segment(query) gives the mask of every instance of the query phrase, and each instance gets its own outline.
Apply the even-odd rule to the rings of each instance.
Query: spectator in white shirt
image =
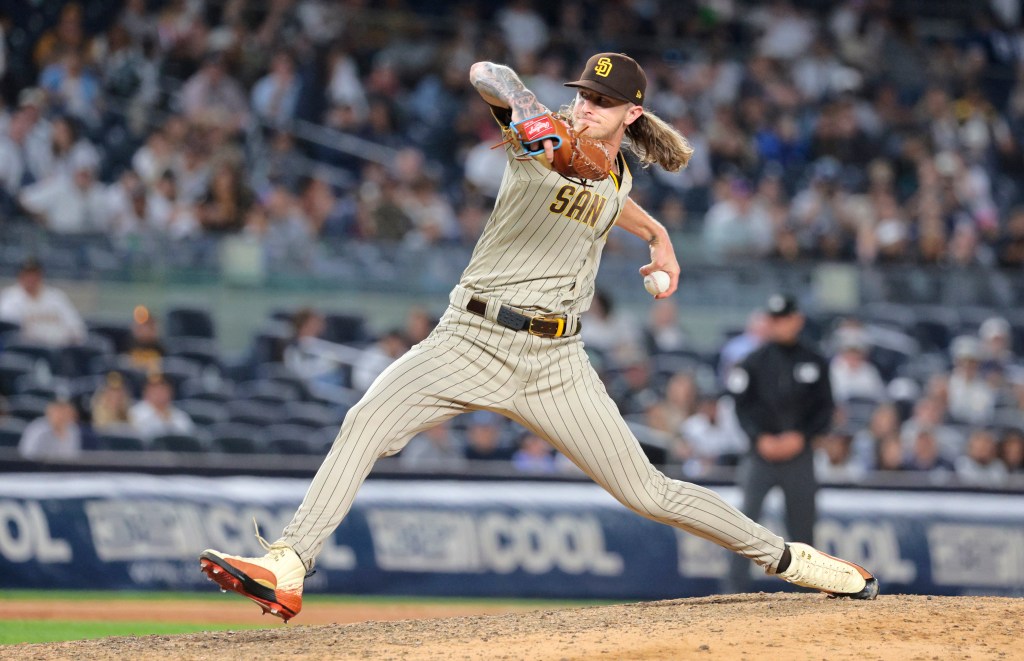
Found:
[[[1007,472],[1005,465],[998,457],[998,447],[994,433],[987,429],[979,428],[972,431],[969,437],[965,454],[956,458],[954,462],[955,473],[959,481],[965,484],[993,487],[1000,486],[1006,480]]]
[[[106,188],[96,180],[96,173],[99,163],[95,150],[90,146],[81,143],[74,148],[69,158],[72,172],[68,174],[60,173],[24,188],[20,196],[20,202],[26,210],[37,217],[47,229],[60,234],[73,234],[104,231],[107,227],[107,212],[108,202]]]
[[[19,442],[18,451],[24,458],[43,461],[50,460],[69,460],[78,457],[81,452],[81,431],[77,421],[77,410],[67,398],[59,397],[47,404],[45,416],[35,420],[26,427]]]
[[[352,386],[362,392],[366,391],[377,377],[389,366],[409,349],[409,345],[402,333],[396,329],[386,333],[373,345],[365,349],[358,360],[352,365]]]
[[[860,462],[852,451],[853,441],[853,433],[847,429],[835,429],[821,439],[814,449],[814,470],[816,478],[821,482],[828,483],[859,483],[867,473],[867,466]]]
[[[129,421],[133,429],[143,438],[149,440],[161,435],[174,434],[190,434],[195,430],[195,424],[188,414],[173,405],[173,391],[169,382],[161,374],[154,374],[149,377],[143,392],[143,399],[129,409]]]
[[[954,367],[949,378],[948,404],[950,416],[956,421],[974,424],[984,424],[991,421],[994,411],[996,395],[995,391],[982,374],[980,368],[982,355],[981,346],[977,338],[973,336],[960,336],[954,339],[951,348],[954,363]]]
[[[867,360],[869,345],[866,333],[860,328],[848,327],[837,330],[836,337],[838,353],[830,360],[830,378],[834,399],[838,402],[846,401],[852,398],[864,398],[879,401],[885,398],[886,388],[877,368]]]
[[[0,292],[0,319],[19,324],[21,337],[29,341],[60,347],[80,343],[88,332],[80,315],[64,292],[44,284],[42,266],[36,259],[29,259],[22,266],[19,272],[17,282]]]

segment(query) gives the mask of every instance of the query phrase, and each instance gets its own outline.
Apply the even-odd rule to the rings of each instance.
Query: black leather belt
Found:
[[[500,325],[518,331],[524,330],[533,335],[549,338],[557,338],[565,336],[567,321],[565,316],[549,317],[539,316],[535,317],[519,313],[506,306],[502,305],[499,310],[496,321]],[[483,317],[486,311],[486,302],[476,298],[471,298],[466,307],[467,311]],[[572,335],[578,334],[582,326],[581,321],[573,331]]]

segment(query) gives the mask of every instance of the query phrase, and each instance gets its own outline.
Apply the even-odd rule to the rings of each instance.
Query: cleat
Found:
[[[863,600],[871,600],[876,598],[879,592],[878,581],[871,573],[858,565],[823,553],[806,544],[792,543],[788,545],[791,556],[791,563],[786,571],[778,574],[780,578],[794,584],[821,591],[832,597],[842,597]]]
[[[224,591],[233,591],[251,600],[260,606],[264,614],[269,613],[280,618],[286,622],[300,612],[306,567],[294,550],[284,545],[271,545],[258,536],[261,543],[268,552],[262,557],[243,557],[225,554],[209,548],[199,556],[201,570]]]

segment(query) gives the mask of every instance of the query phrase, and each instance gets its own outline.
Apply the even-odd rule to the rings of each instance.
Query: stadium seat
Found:
[[[167,338],[188,337],[206,338],[211,339],[215,338],[215,326],[210,312],[203,308],[181,306],[168,309],[165,314],[165,334]]]
[[[147,449],[147,445],[143,439],[137,435],[127,432],[105,432],[96,434],[96,446],[98,450],[125,452],[138,452]]]
[[[286,455],[310,455],[319,454],[324,451],[323,437],[319,431],[302,426],[289,424],[278,424],[268,426],[260,431],[260,441],[271,453]]]
[[[164,343],[166,355],[190,359],[206,367],[215,367],[219,370],[222,366],[222,360],[215,340],[201,337],[170,337]]]
[[[175,393],[179,392],[182,385],[185,381],[201,377],[203,372],[203,368],[202,364],[187,358],[179,356],[165,356],[161,362],[161,372],[173,386]]]
[[[36,358],[23,354],[2,352],[0,356],[0,394],[9,395],[14,393],[18,379],[26,374],[33,374],[36,366]]]
[[[260,426],[272,425],[281,421],[282,417],[280,406],[271,404],[267,402],[247,399],[229,401],[225,405],[230,421]]]
[[[132,339],[132,330],[129,324],[110,321],[88,321],[87,326],[91,334],[99,335],[106,338],[112,343],[115,353],[125,353],[131,345]]]
[[[199,453],[206,452],[208,448],[205,437],[198,433],[196,434],[172,434],[160,435],[153,438],[150,443],[151,450],[164,451],[178,453]]]
[[[331,342],[346,344],[360,344],[371,340],[366,329],[366,321],[363,316],[343,313],[329,313],[324,315],[325,328],[321,338]]]
[[[9,417],[0,417],[0,448],[16,448],[19,444],[23,432],[28,423],[21,419]]]
[[[56,373],[67,377],[75,377],[88,374],[93,360],[101,356],[111,356],[115,354],[113,341],[102,335],[90,333],[82,344],[72,345],[60,349],[57,359],[57,368]]]
[[[264,363],[257,366],[255,372],[256,380],[263,380],[277,382],[285,384],[294,389],[301,399],[308,400],[312,397],[310,390],[305,381],[298,375],[282,363]]]
[[[873,302],[864,306],[860,312],[860,316],[867,322],[881,325],[904,332],[911,332],[918,318],[913,308],[907,305],[883,302]]]
[[[262,449],[258,441],[261,428],[251,425],[227,422],[229,423],[219,423],[209,426],[206,431],[211,439],[210,444],[211,451],[229,454],[249,454],[260,453]]]
[[[913,325],[911,333],[925,351],[946,351],[954,335],[960,324],[959,316],[955,309],[938,306],[925,306],[917,308],[917,318]]]
[[[59,349],[43,344],[29,341],[22,338],[17,338],[6,343],[4,349],[4,354],[20,354],[31,358],[36,361],[44,361],[48,369],[53,373],[57,372],[59,365]]]
[[[235,399],[245,399],[277,405],[282,405],[288,402],[298,401],[302,400],[302,394],[294,384],[278,381],[260,379],[236,384]]]
[[[343,418],[333,407],[323,404],[307,402],[289,402],[284,405],[285,423],[304,426],[312,428],[322,428],[332,425],[339,426]]]
[[[32,421],[45,415],[46,407],[51,400],[49,398],[30,395],[16,395],[9,398],[7,404],[7,412],[9,416],[28,422]]]
[[[72,395],[71,381],[64,378],[42,378],[31,372],[17,378],[15,385],[15,393],[19,395],[30,395],[48,400],[53,399],[57,394]]]
[[[4,342],[4,338],[9,335],[15,335],[20,329],[20,325],[16,323],[4,320],[0,320],[0,349],[2,349]]]
[[[218,423],[227,422],[230,416],[223,406],[215,402],[201,399],[184,399],[175,401],[175,406],[188,414],[197,425],[203,426],[207,426]]]
[[[183,381],[177,393],[178,398],[191,399],[200,399],[222,404],[234,399],[234,382],[218,379],[210,379],[201,377]]]

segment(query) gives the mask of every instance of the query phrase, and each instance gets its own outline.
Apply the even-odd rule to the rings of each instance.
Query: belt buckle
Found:
[[[566,323],[566,319],[563,315],[558,317],[531,317],[527,330],[529,334],[540,337],[546,337],[557,338],[562,337],[565,330]],[[552,335],[533,330],[533,322],[538,321],[556,321],[558,325],[556,332]]]

